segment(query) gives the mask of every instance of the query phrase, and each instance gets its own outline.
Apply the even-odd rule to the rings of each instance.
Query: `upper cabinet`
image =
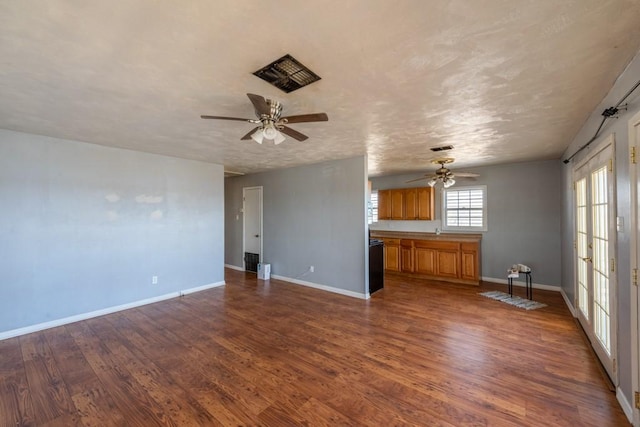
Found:
[[[405,202],[404,191],[390,190],[391,204],[391,219],[396,220],[401,220],[406,219],[405,214],[406,211],[405,206]]]
[[[387,220],[391,219],[391,205],[390,190],[378,190],[378,218],[381,220]]]
[[[434,212],[434,192],[432,187],[418,187],[420,188],[398,189],[378,190],[378,216],[380,220],[431,220],[435,219]]]
[[[417,208],[417,220],[435,220],[434,211],[434,189],[431,187],[416,188],[417,196],[416,200]]]

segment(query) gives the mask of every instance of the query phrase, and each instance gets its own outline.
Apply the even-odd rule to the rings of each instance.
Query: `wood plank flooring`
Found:
[[[592,354],[558,292],[535,291],[535,299],[550,306],[528,312],[478,295],[481,290],[507,288],[502,285],[483,284],[481,288],[387,277],[385,287],[367,302],[279,281],[259,282],[253,274],[226,270],[226,286],[0,342],[0,426],[144,426],[165,425],[188,426],[566,426],[622,426],[629,425],[612,392],[608,391]]]

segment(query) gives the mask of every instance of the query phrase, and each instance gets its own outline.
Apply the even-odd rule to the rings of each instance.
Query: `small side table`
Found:
[[[525,280],[527,299],[531,300],[533,299],[532,276],[532,271],[526,272],[519,272],[519,275],[525,275]],[[510,296],[513,296],[513,277],[508,277],[508,289]]]

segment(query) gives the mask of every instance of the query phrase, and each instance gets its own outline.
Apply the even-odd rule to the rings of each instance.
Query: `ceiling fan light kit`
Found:
[[[254,111],[257,119],[249,119],[223,116],[201,115],[201,119],[208,119],[242,121],[259,125],[242,137],[241,140],[252,140],[261,145],[264,139],[273,140],[275,145],[278,145],[286,139],[283,133],[299,141],[303,141],[309,138],[307,136],[285,125],[292,123],[298,123],[328,121],[328,117],[326,113],[317,113],[297,115],[285,117],[281,117],[282,110],[282,106],[279,102],[264,98],[261,95],[247,94],[254,107]]]
[[[405,183],[410,183],[422,180],[427,178],[427,185],[434,187],[438,182],[442,182],[444,188],[448,188],[452,186],[456,183],[455,177],[470,178],[478,177],[479,175],[474,173],[460,172],[455,173],[446,167],[444,166],[453,162],[454,158],[441,158],[430,161],[434,164],[440,165],[440,168],[436,170],[434,174],[430,175],[426,175],[420,178],[408,181]]]

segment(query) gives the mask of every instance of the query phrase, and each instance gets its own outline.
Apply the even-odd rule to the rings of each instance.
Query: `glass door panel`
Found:
[[[609,145],[597,153],[574,171],[575,195],[575,265],[577,317],[588,336],[595,351],[610,377],[616,383],[614,368],[615,350],[615,314],[611,312],[615,307],[612,301],[613,287],[616,279],[611,270],[613,264],[615,231],[614,226],[615,218],[613,198],[613,146]]]

